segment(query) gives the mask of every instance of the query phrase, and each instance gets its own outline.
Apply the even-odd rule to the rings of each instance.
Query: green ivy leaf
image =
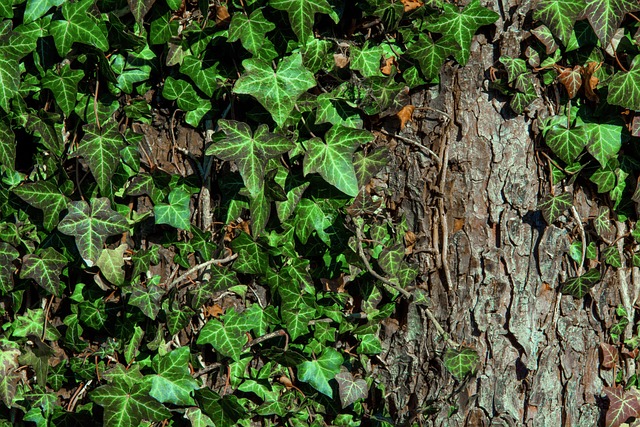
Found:
[[[129,427],[139,425],[142,420],[161,421],[171,417],[171,413],[163,405],[153,398],[149,396],[149,387],[144,382],[128,379],[113,381],[112,384],[100,386],[90,393],[90,398],[96,403],[104,408],[104,416],[103,421],[105,427]]]
[[[610,191],[615,188],[616,182],[616,175],[615,170],[617,169],[618,163],[617,159],[611,159],[605,168],[601,168],[597,170],[590,176],[590,180],[597,185],[598,189],[598,193],[605,193]]]
[[[183,61],[180,67],[180,72],[185,74],[191,78],[201,91],[209,97],[213,97],[214,92],[218,85],[218,79],[220,76],[217,67],[217,62],[216,64],[203,69],[204,62],[192,56],[188,56],[183,59]]]
[[[316,13],[320,13],[330,15],[337,24],[338,19],[327,0],[317,0],[313,1],[301,0],[270,0],[269,5],[278,10],[287,11],[291,26],[299,41],[303,43],[313,36],[313,26]]]
[[[331,398],[333,394],[329,381],[334,379],[336,375],[340,372],[340,367],[343,362],[343,358],[338,351],[327,346],[322,352],[318,359],[311,361],[306,361],[298,366],[298,376],[299,380],[308,383],[317,390],[322,393]]]
[[[621,23],[626,13],[635,11],[640,9],[637,1],[629,0],[586,0],[586,7],[584,15],[588,20],[601,43],[602,46],[607,46]]]
[[[120,134],[117,129],[118,125],[116,121],[110,121],[100,128],[95,124],[89,124],[82,126],[85,133],[78,147],[77,155],[84,157],[87,161],[90,169],[100,189],[108,195],[112,185],[111,180],[116,170],[120,159],[119,152],[124,146],[124,142]]]
[[[606,123],[601,124],[593,123],[585,123],[584,128],[588,138],[587,147],[588,152],[598,161],[603,168],[605,168],[609,160],[617,157],[619,151],[627,135],[623,133],[624,129],[622,124]]]
[[[431,37],[421,32],[418,36],[418,40],[410,45],[406,52],[407,56],[418,61],[422,73],[427,81],[432,80],[438,77],[442,66],[448,56],[458,51],[459,47],[454,43],[452,39],[444,37],[436,42],[433,41]]]
[[[306,244],[314,230],[320,239],[329,247],[331,243],[330,237],[324,230],[330,226],[333,222],[314,201],[305,198],[300,200],[295,209],[296,216],[295,223],[295,230],[296,234],[302,243]]]
[[[461,12],[456,5],[445,3],[443,5],[444,13],[440,14],[435,21],[427,25],[427,29],[453,38],[457,42],[461,49],[457,51],[456,58],[460,64],[465,65],[469,59],[472,35],[482,26],[492,24],[499,19],[499,14],[481,6],[479,0],[472,0]]]
[[[32,22],[38,19],[44,15],[48,12],[50,8],[59,6],[63,4],[66,0],[27,0],[26,6],[23,19],[23,23],[27,23]],[[11,1],[8,1],[9,5],[11,5]]]
[[[65,64],[58,72],[54,72],[51,68],[47,72],[41,83],[44,88],[51,90],[55,98],[56,102],[65,115],[68,116],[74,109],[77,99],[77,85],[84,76],[83,70],[72,70],[69,64]]]
[[[573,196],[569,193],[562,193],[555,196],[551,194],[546,195],[538,205],[538,209],[540,209],[547,224],[551,224],[557,220],[566,210],[571,208],[573,203]]]
[[[302,298],[294,300],[283,298],[284,302],[281,307],[281,316],[292,341],[309,332],[308,323],[316,316],[316,310],[312,305],[312,300],[309,298]]]
[[[384,51],[381,45],[376,45],[371,47],[370,48],[367,43],[361,48],[355,46],[351,47],[350,56],[351,61],[350,64],[351,69],[359,71],[366,78],[383,75],[380,70],[380,66]]]
[[[106,198],[91,199],[91,206],[84,201],[74,201],[69,203],[69,212],[58,225],[58,230],[62,233],[74,237],[80,254],[88,266],[93,266],[99,256],[107,237],[123,233],[129,229],[126,219],[120,214],[111,209],[110,201]]]
[[[97,330],[102,329],[107,319],[106,310],[106,305],[103,299],[99,298],[92,301],[84,301],[78,304],[79,312],[78,317],[85,325]]]
[[[356,196],[359,190],[358,183],[353,163],[353,154],[356,148],[362,144],[369,142],[373,139],[373,135],[365,130],[350,128],[340,125],[334,126],[325,134],[325,144],[318,137],[306,141],[306,153],[304,159],[304,175],[317,172],[329,183],[350,196]]]
[[[4,166],[8,171],[12,171],[15,169],[16,147],[15,135],[11,127],[5,119],[0,119],[0,165]],[[3,73],[0,69],[0,75]],[[2,65],[0,62],[0,68]],[[0,94],[0,99],[2,95]],[[2,79],[1,75],[0,79]],[[1,105],[1,99],[0,100]]]
[[[443,359],[446,369],[459,381],[466,377],[467,375],[475,373],[479,357],[475,350],[465,347],[459,350],[448,348],[446,351]]]
[[[359,151],[354,154],[354,159],[353,163],[359,188],[360,188],[368,184],[371,179],[385,166],[386,166],[389,160],[389,150],[385,147],[379,147],[369,152]]]
[[[106,25],[98,18],[93,16],[89,9],[94,5],[94,0],[81,0],[76,2],[65,2],[62,9],[63,20],[53,20],[49,26],[49,32],[53,36],[58,54],[63,57],[69,53],[74,42],[83,43],[94,47],[106,53],[109,48]]]
[[[132,364],[136,357],[140,354],[139,347],[142,342],[144,335],[144,331],[139,325],[134,325],[134,330],[131,339],[127,344],[124,351],[125,360],[128,364]]]
[[[534,13],[534,18],[542,21],[562,42],[566,46],[571,36],[573,27],[576,20],[585,10],[585,5],[584,0],[568,0],[564,1],[554,0],[540,0]]]
[[[171,77],[166,78],[162,93],[163,97],[169,100],[176,100],[179,108],[185,111],[191,111],[196,109],[206,101],[199,97],[191,84],[184,80],[177,80]]]
[[[173,309],[166,311],[167,323],[167,327],[170,334],[173,335],[177,334],[177,333],[189,324],[190,319],[194,316],[195,312],[191,308],[187,307],[174,307]]]
[[[613,226],[610,221],[610,213],[609,208],[605,206],[599,207],[597,216],[593,220],[596,231],[599,236],[607,235],[613,232]]]
[[[152,365],[157,374],[144,377],[144,379],[151,387],[149,395],[162,403],[171,403],[177,405],[196,405],[190,394],[198,388],[198,384],[191,375],[189,371],[190,354],[189,347],[181,347],[163,356],[156,356]]]
[[[325,67],[328,61],[328,53],[332,46],[332,43],[326,40],[322,40],[315,38],[309,38],[301,51],[304,65],[307,69],[313,73],[316,73]]]
[[[13,279],[13,275],[15,268],[13,261],[19,258],[20,254],[12,245],[4,242],[0,242],[0,294],[7,295],[13,288],[14,283]]]
[[[200,408],[195,407],[191,407],[186,409],[185,413],[185,417],[190,421],[193,427],[214,427],[216,426],[211,419],[211,418],[204,414]]]
[[[262,123],[253,134],[249,126],[245,123],[221,119],[218,123],[220,128],[225,134],[225,138],[218,142],[214,142],[206,151],[206,155],[215,155],[223,160],[236,162],[245,185],[251,196],[255,198],[263,192],[266,164],[270,158],[275,158],[295,147],[295,144],[280,135],[269,132],[268,127]]]
[[[123,244],[114,249],[103,249],[98,258],[96,264],[105,278],[111,283],[118,286],[123,286],[125,281],[124,258],[124,253],[128,248],[128,244]]]
[[[577,298],[583,298],[587,294],[589,289],[599,281],[601,277],[600,272],[596,269],[591,269],[581,276],[569,279],[561,285],[561,292],[564,294],[571,295]]]
[[[191,214],[190,207],[190,194],[181,187],[179,187],[172,190],[168,196],[168,204],[162,203],[157,204],[154,208],[155,222],[157,224],[166,224],[179,229],[190,230],[191,226],[190,221]]]
[[[620,254],[618,250],[617,246],[610,246],[605,249],[602,253],[605,263],[613,267],[618,268],[622,268],[622,262]]]
[[[608,86],[609,90],[607,100],[611,104],[616,105],[636,111],[640,111],[640,55],[636,55],[628,72],[618,71],[610,80]]]
[[[45,323],[45,315],[43,309],[27,309],[25,315],[17,315],[14,324],[12,335],[14,337],[27,337],[34,334],[37,337],[42,337]],[[44,336],[44,340],[49,341],[55,341],[59,339],[61,335],[57,328],[47,322]]]
[[[9,52],[8,46],[0,46],[0,105],[6,113],[11,113],[11,107],[10,102],[13,97],[18,94],[18,90],[20,85],[20,70],[17,58]]]
[[[243,347],[247,341],[247,337],[238,326],[228,326],[216,319],[210,319],[202,329],[199,334],[197,344],[211,344],[215,350],[224,356],[229,357],[238,362],[243,351]]]
[[[20,278],[29,278],[34,280],[40,286],[51,294],[60,297],[62,292],[60,277],[62,268],[66,266],[67,262],[63,256],[53,248],[49,247],[39,252],[39,255],[29,254],[24,256],[22,268],[20,274]]]
[[[263,274],[267,271],[268,265],[268,256],[264,248],[252,240],[248,234],[243,232],[231,242],[231,246],[234,251],[238,253],[238,257],[234,262],[233,267],[238,273],[253,274]]]
[[[568,164],[572,164],[585,147],[587,142],[585,127],[580,127],[568,129],[561,125],[556,123],[546,130],[545,135],[545,142],[561,160]]]
[[[133,285],[133,290],[129,299],[128,304],[137,307],[148,317],[154,321],[161,307],[161,301],[165,291],[158,286],[151,284],[145,287],[143,284]]]
[[[382,353],[382,346],[380,340],[376,334],[369,333],[358,336],[360,342],[357,348],[357,353],[360,354],[374,355]]]
[[[248,18],[244,13],[234,13],[229,28],[229,33],[228,42],[234,42],[241,39],[242,46],[255,56],[259,56],[261,48],[267,39],[265,34],[277,28],[275,24],[265,18],[261,9],[255,9]]]
[[[346,371],[336,375],[335,378],[338,384],[340,401],[343,409],[360,399],[365,399],[368,394],[368,387],[366,381],[360,378],[354,379],[353,375],[350,372]]]
[[[45,230],[50,231],[58,224],[60,214],[67,206],[69,199],[65,195],[61,193],[58,185],[51,181],[40,181],[32,183],[27,183],[13,189],[12,191],[23,200],[30,205],[43,211],[43,223]]]
[[[258,101],[271,115],[278,126],[282,126],[289,116],[294,107],[296,100],[305,92],[316,85],[314,75],[303,66],[301,54],[294,54],[283,59],[279,64],[275,72],[267,62],[259,59],[249,59],[242,62],[245,72],[236,82],[233,91],[239,94],[247,94],[255,97]],[[306,4],[313,3],[302,1]]]

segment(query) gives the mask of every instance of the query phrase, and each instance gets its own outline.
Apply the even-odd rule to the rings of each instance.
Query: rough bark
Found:
[[[421,420],[421,425],[474,426],[595,426],[602,422],[601,387],[611,384],[611,373],[599,370],[598,343],[605,341],[613,306],[633,304],[638,292],[632,284],[623,289],[603,281],[583,301],[559,294],[559,284],[570,275],[575,275],[575,267],[568,262],[566,252],[570,242],[579,236],[576,219],[568,215],[563,226],[546,225],[537,207],[538,200],[549,191],[547,168],[536,159],[535,117],[546,115],[552,106],[539,100],[526,116],[514,116],[504,99],[487,90],[487,72],[503,53],[517,57],[525,34],[523,23],[530,20],[530,2],[505,1],[483,3],[502,15],[495,33],[476,36],[467,66],[445,65],[439,86],[414,96],[414,105],[430,107],[401,136],[417,140],[442,158],[448,153],[444,186],[440,186],[443,172],[435,159],[402,138],[391,139],[392,160],[387,169],[392,206],[407,217],[410,228],[420,237],[413,255],[423,268],[420,285],[429,291],[432,311],[454,340],[474,348],[481,357],[477,373],[462,383],[456,383],[443,367],[442,356],[446,344],[420,306],[409,304],[399,330],[388,329],[379,377],[387,385],[388,399],[395,417],[403,424]],[[580,196],[577,209],[583,223],[598,207]],[[607,277],[619,283],[627,281],[628,270],[622,269],[621,278],[610,272]],[[454,120],[450,124],[446,116],[432,109],[442,110]]]

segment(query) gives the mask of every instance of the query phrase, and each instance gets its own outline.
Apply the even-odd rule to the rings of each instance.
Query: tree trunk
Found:
[[[413,304],[407,306],[398,331],[386,327],[385,345],[388,351],[382,354],[382,380],[386,385],[392,414],[401,423],[419,422],[423,425],[472,426],[594,426],[602,423],[603,413],[599,396],[604,385],[612,385],[612,372],[599,370],[599,344],[605,341],[612,310],[621,300],[629,305],[636,299],[627,289],[601,283],[582,301],[560,294],[558,285],[576,270],[565,254],[578,223],[570,214],[563,226],[546,225],[537,207],[539,199],[550,191],[547,165],[537,159],[535,117],[545,117],[553,107],[546,106],[541,95],[527,116],[517,116],[508,108],[508,100],[487,89],[488,71],[504,53],[517,58],[524,35],[523,23],[532,6],[529,1],[503,0],[499,3],[482,2],[502,15],[495,34],[476,35],[467,66],[444,65],[439,86],[414,96],[413,104],[426,107],[400,137],[389,140],[393,158],[387,169],[393,207],[406,216],[410,228],[418,236],[413,255],[422,267],[421,286],[428,290],[431,310],[452,339],[476,350],[479,356],[478,372],[460,384],[445,370],[442,359],[446,344],[423,307]],[[576,208],[583,222],[598,209],[583,196]],[[414,139],[446,161],[441,169],[436,158],[405,139]]]

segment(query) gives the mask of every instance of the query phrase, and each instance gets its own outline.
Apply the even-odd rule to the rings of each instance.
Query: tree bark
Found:
[[[613,308],[622,301],[631,306],[637,294],[633,286],[621,291],[603,281],[582,301],[559,293],[559,283],[577,273],[565,254],[572,239],[577,235],[577,221],[569,213],[563,225],[547,225],[536,207],[540,198],[550,191],[547,165],[536,158],[536,118],[547,116],[554,107],[540,99],[533,104],[528,115],[517,116],[508,108],[508,100],[487,89],[488,72],[502,54],[519,57],[521,43],[527,34],[522,23],[530,21],[531,3],[505,0],[499,2],[482,2],[502,15],[494,35],[487,31],[474,39],[469,62],[464,68],[451,63],[444,66],[439,86],[413,96],[413,105],[426,107],[402,136],[416,140],[447,160],[440,169],[436,159],[398,137],[388,141],[393,155],[386,171],[391,195],[390,206],[406,216],[410,228],[419,238],[412,254],[424,271],[417,284],[428,290],[432,311],[452,339],[476,350],[480,359],[477,373],[459,384],[445,369],[442,360],[446,344],[421,306],[410,304],[402,310],[399,330],[385,328],[385,351],[380,357],[382,363],[378,378],[386,385],[391,413],[401,423],[440,426],[593,426],[601,424],[604,413],[600,396],[603,386],[612,384],[612,372],[599,370],[599,343],[605,342]],[[578,196],[577,210],[583,222],[598,208],[586,198]],[[629,272],[623,268],[621,275],[626,278]]]

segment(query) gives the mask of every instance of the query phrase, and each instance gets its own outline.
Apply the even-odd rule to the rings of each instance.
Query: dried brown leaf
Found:
[[[601,361],[601,365],[602,369],[609,370],[614,368],[617,362],[618,356],[616,349],[613,345],[605,343],[600,343]]]
[[[417,0],[401,0],[401,1],[404,6],[404,12],[406,13],[414,10],[424,5],[425,4],[421,1]]]
[[[577,65],[572,68],[558,66],[554,66],[559,73],[558,77],[558,81],[564,86],[567,91],[569,98],[572,99],[576,96],[583,82],[582,77],[582,72],[583,66]]]
[[[592,61],[588,63],[582,70],[582,76],[585,83],[583,86],[586,98],[594,102],[599,102],[599,96],[594,92],[599,82],[599,79],[593,75],[601,66],[601,63]]]
[[[395,56],[390,56],[392,57],[386,58],[383,60],[383,64],[380,69],[381,72],[385,75],[391,75],[393,71],[393,67],[396,66],[397,68],[397,62]]]
[[[609,407],[606,413],[605,420],[606,427],[619,427],[630,418],[640,416],[640,393],[635,387],[625,391],[620,385],[612,387],[604,387],[603,391],[609,400]]]
[[[412,116],[415,109],[416,108],[412,105],[406,105],[397,113],[396,114],[400,122],[400,130],[403,130],[406,125],[406,123],[412,121]]]

